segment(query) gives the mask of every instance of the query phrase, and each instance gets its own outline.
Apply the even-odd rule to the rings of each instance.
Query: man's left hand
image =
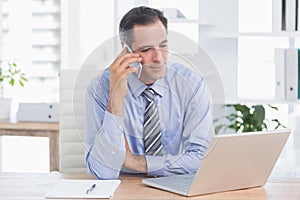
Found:
[[[147,165],[145,156],[141,156],[132,154],[132,152],[130,151],[128,143],[126,138],[124,137],[126,149],[126,155],[125,160],[123,164],[123,165],[125,168],[133,170],[144,173],[147,173]]]

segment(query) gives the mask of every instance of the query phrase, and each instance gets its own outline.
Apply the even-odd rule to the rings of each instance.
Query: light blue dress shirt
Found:
[[[211,97],[207,84],[201,75],[186,67],[180,64],[168,62],[165,77],[158,80],[150,87],[156,92],[155,103],[158,107],[162,134],[163,156],[145,156],[147,164],[148,175],[153,176],[167,176],[177,174],[195,173],[199,166],[211,139],[214,133],[213,129],[211,111]],[[91,81],[87,89],[86,102],[86,144],[87,148],[86,155],[86,163],[91,173],[99,179],[115,179],[119,176],[125,157],[125,145],[124,136],[126,137],[132,153],[138,155],[144,155],[143,130],[144,113],[146,104],[146,99],[141,93],[148,87],[131,74],[128,79],[128,90],[124,100],[124,118],[114,115],[106,110],[108,100],[109,88],[109,69],[105,69],[101,74]]]

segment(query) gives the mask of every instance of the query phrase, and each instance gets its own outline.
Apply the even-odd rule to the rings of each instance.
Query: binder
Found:
[[[59,122],[59,103],[20,103],[19,106],[17,114],[17,121],[22,122]]]
[[[297,78],[298,82],[298,99],[300,99],[300,79],[299,81],[300,75],[300,50],[298,47],[298,58],[297,56],[298,60],[297,59],[298,63],[298,80]]]
[[[295,2],[299,0],[287,0],[285,1],[286,3],[286,16],[285,20],[286,24],[286,31],[296,31],[296,26],[297,28],[296,21],[297,23],[296,16],[296,12],[297,14],[296,9],[297,11],[296,5],[298,4]]]
[[[272,32],[277,32],[282,31],[282,21],[284,18],[282,16],[283,13],[282,12],[283,7],[282,6],[283,1],[281,0],[272,0]]]
[[[286,82],[286,98],[289,100],[297,100],[298,98],[298,49],[286,49],[285,66],[286,64],[286,74],[285,78]]]
[[[285,88],[286,90],[285,79],[285,70],[285,49],[281,48],[279,49],[275,49],[274,53],[275,69],[275,98],[279,100],[283,100],[286,99],[286,93]]]

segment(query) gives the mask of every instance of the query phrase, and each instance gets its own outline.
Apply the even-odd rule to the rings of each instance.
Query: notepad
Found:
[[[70,180],[62,179],[56,184],[48,190],[45,196],[47,198],[110,198],[113,196],[114,192],[120,183],[122,181],[118,180]],[[96,184],[96,186],[92,191],[87,194],[87,190],[94,184]]]

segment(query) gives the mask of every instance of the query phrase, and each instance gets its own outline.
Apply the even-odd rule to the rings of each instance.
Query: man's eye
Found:
[[[167,48],[169,46],[166,44],[162,45],[159,46],[162,48]]]
[[[150,48],[145,48],[147,49],[142,49],[141,52],[146,52],[150,50]]]

